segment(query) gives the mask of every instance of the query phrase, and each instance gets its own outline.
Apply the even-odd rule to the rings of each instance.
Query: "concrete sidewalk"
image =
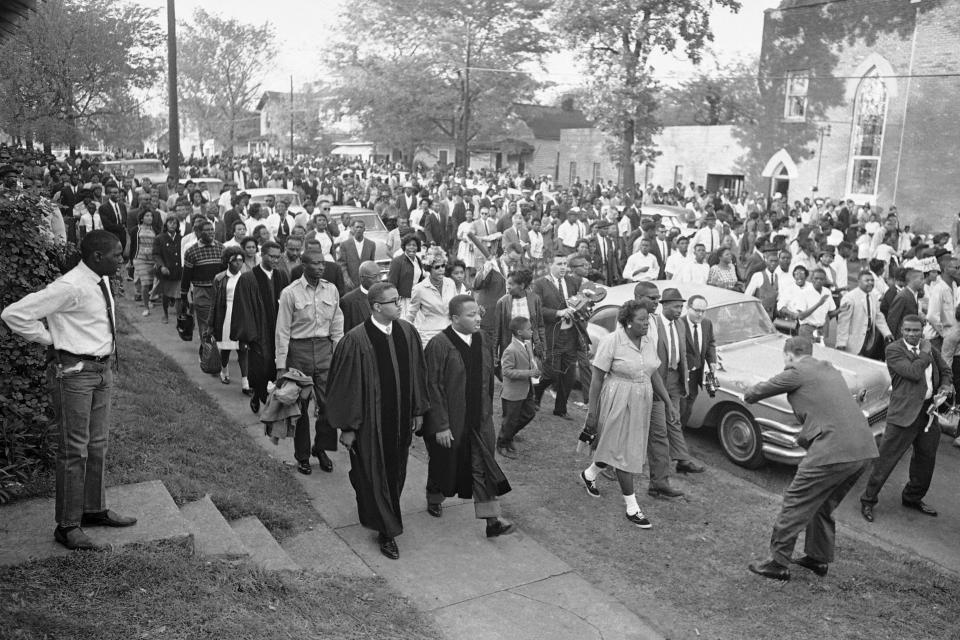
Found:
[[[257,441],[271,456],[291,466],[290,477],[302,485],[310,497],[311,504],[323,521],[316,529],[329,529],[336,535],[327,557],[304,564],[335,566],[341,562],[356,563],[356,557],[420,609],[430,612],[447,638],[470,640],[505,638],[520,640],[539,638],[588,640],[592,638],[650,640],[664,637],[617,600],[597,589],[567,564],[521,531],[494,540],[486,539],[483,520],[475,520],[471,502],[455,499],[446,501],[442,519],[430,517],[425,510],[426,457],[421,440],[415,439],[401,502],[405,532],[397,540],[401,556],[397,562],[380,555],[375,533],[362,527],[358,521],[355,496],[347,475],[349,458],[342,450],[330,455],[335,464],[332,474],[319,471],[314,458],[314,473],[307,477],[295,472],[292,441],[288,439],[275,446],[263,435],[263,426],[249,409],[248,398],[240,393],[240,377],[235,358],[230,367],[231,385],[222,385],[217,377],[201,373],[197,358],[198,341],[181,342],[172,324],[161,325],[159,309],[144,319],[128,300],[119,304],[144,339],[177,363],[189,378],[212,397],[241,430]],[[325,555],[324,549],[310,549],[311,556]],[[342,556],[347,551],[356,555],[348,560]],[[510,495],[504,502],[509,511]]]

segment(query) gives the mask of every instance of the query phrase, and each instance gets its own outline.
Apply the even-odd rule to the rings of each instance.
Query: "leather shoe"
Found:
[[[687,460],[683,461],[677,461],[676,470],[679,473],[702,473],[705,471],[706,467],[691,460]]]
[[[297,467],[298,472],[304,475],[312,475],[312,469],[310,465],[309,461],[301,461],[303,462],[298,462]]]
[[[749,563],[749,570],[754,573],[762,576],[766,578],[774,579],[784,581],[788,581],[790,577],[789,569],[772,560],[762,563]]]
[[[136,524],[137,519],[133,517],[120,515],[110,510],[106,510],[98,513],[84,513],[81,519],[81,526],[86,526],[127,527]]]
[[[685,495],[682,491],[671,487],[668,485],[664,487],[650,487],[648,490],[648,495],[655,498],[662,499],[667,499],[681,497]]]
[[[314,448],[310,451],[319,461],[319,468],[325,472],[332,472],[334,466],[332,460],[328,456],[325,451]]]
[[[67,548],[71,550],[90,550],[94,551],[105,550],[109,547],[97,543],[90,539],[80,527],[75,527],[68,529],[64,529],[57,527],[54,533],[55,541]]]
[[[378,537],[379,546],[381,553],[388,558],[395,560],[399,558],[399,550],[394,538],[390,538],[382,535]]]
[[[488,523],[486,526],[486,537],[491,538],[511,534],[514,530],[514,526],[513,524],[501,519],[497,519],[493,524]]]
[[[436,518],[442,517],[443,507],[442,509],[442,504],[428,504],[427,509],[428,514]]]
[[[867,521],[872,523],[874,520],[873,505],[865,503],[861,503],[861,507],[860,511],[863,518]]]
[[[553,410],[553,415],[564,419],[569,419],[569,417],[568,413],[564,411],[560,412],[555,410],[554,412]]]
[[[818,576],[822,577],[827,575],[829,565],[825,562],[821,562],[810,557],[810,556],[805,555],[797,559],[793,560],[794,563],[810,570]]]
[[[932,507],[921,501],[912,502],[910,501],[902,500],[902,505],[907,508],[915,510],[925,515],[936,517],[938,516],[938,512]]]
[[[505,443],[497,445],[496,449],[499,454],[507,458],[512,459],[517,459],[518,453],[515,447],[512,443]]]
[[[255,414],[259,412],[260,406],[260,400],[255,394],[251,399],[249,403],[251,411]]]

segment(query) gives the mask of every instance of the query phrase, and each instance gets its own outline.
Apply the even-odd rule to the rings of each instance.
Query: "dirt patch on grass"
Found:
[[[258,517],[279,540],[303,530],[319,517],[309,506],[309,497],[292,476],[289,468],[272,459],[247,435],[242,427],[226,416],[211,397],[191,383],[177,364],[141,338],[120,313],[118,339],[122,365],[114,384],[109,448],[107,458],[107,481],[110,486],[157,479],[162,480],[178,505],[200,498],[208,493],[228,521],[250,515]],[[27,485],[20,497],[53,496],[54,478],[51,470]]]
[[[381,578],[360,579],[308,572],[299,574],[265,573],[247,566],[203,561],[175,548],[98,553],[81,553],[0,570],[0,619],[4,620],[0,636],[17,640],[47,638],[97,640],[152,638],[195,640],[199,638],[229,638],[233,640],[260,640],[268,638],[347,640],[441,638],[429,619],[389,589]]]
[[[516,491],[505,497],[504,507],[523,529],[601,588],[653,623],[668,638],[780,639],[837,638],[852,639],[955,638],[956,594],[960,592],[960,582],[923,564],[841,535],[838,539],[837,559],[825,580],[795,566],[791,583],[769,581],[747,572],[748,562],[766,556],[770,532],[781,501],[737,479],[714,470],[675,482],[689,497],[674,501],[655,500],[646,495],[646,480],[638,481],[637,495],[643,509],[655,526],[649,531],[638,530],[625,520],[623,503],[615,482],[600,481],[601,499],[589,498],[576,477],[589,460],[573,456],[579,425],[541,415],[523,432],[522,455],[518,461],[500,460]]]

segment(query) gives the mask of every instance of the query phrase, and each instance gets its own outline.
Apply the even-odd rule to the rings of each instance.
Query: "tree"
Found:
[[[376,141],[385,141],[411,152],[426,142],[443,135],[453,141],[457,151],[457,164],[468,166],[470,142],[490,140],[503,133],[513,102],[530,98],[538,83],[520,67],[537,60],[550,49],[551,39],[542,22],[549,0],[358,0],[341,17],[340,31],[353,39],[331,43],[332,60],[342,79],[339,94],[343,114],[357,117],[367,135]],[[353,36],[363,33],[362,42]]]
[[[756,60],[738,60],[722,65],[717,65],[712,71],[704,71],[674,87],[665,90],[659,114],[661,121],[676,123],[688,121],[694,124],[707,125],[741,124],[746,125],[754,124],[758,118],[757,108],[760,102],[758,83],[758,66]]]
[[[199,8],[194,11],[191,22],[183,24],[178,35],[179,90],[185,115],[195,121],[201,137],[200,146],[207,135],[221,140],[227,155],[232,155],[238,122],[245,117],[260,91],[267,67],[276,50],[274,29],[270,23],[259,26],[249,25],[232,18],[224,18]]]
[[[661,129],[656,113],[661,86],[655,79],[651,56],[658,52],[670,55],[680,46],[692,62],[699,64],[705,44],[713,39],[709,15],[715,6],[739,11],[740,0],[556,0],[552,17],[552,25],[578,53],[589,77],[584,111],[616,144],[611,154],[620,164],[622,187],[632,189],[635,182],[634,162],[650,162],[658,155],[652,137]]]
[[[73,148],[82,140],[92,121],[100,117],[129,115],[134,91],[150,88],[160,76],[162,59],[158,53],[163,42],[163,35],[156,21],[156,11],[131,3],[108,0],[50,0],[38,4],[36,13],[31,13],[18,30],[0,44],[0,66],[5,70],[0,82],[0,91],[5,98],[0,104],[0,127],[15,135],[31,140],[38,139],[48,148],[53,142],[67,143]]]

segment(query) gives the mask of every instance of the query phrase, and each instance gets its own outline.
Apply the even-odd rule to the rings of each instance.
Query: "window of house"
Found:
[[[875,196],[877,192],[879,167],[888,100],[886,87],[876,69],[872,69],[861,81],[857,91],[854,103],[851,158],[849,170],[848,191],[849,195],[858,195]]]
[[[568,186],[572,186],[575,182],[577,174],[577,162],[569,162],[569,177]]]
[[[791,71],[787,72],[786,81],[786,92],[784,116],[786,119],[797,120],[803,120],[806,118],[807,104],[807,97],[809,81],[809,71],[803,70],[799,71]]]
[[[594,162],[592,170],[592,180],[595,185],[599,179],[600,173],[600,163]]]
[[[441,166],[446,166],[448,162],[448,152],[445,148],[438,151],[438,161]]]

